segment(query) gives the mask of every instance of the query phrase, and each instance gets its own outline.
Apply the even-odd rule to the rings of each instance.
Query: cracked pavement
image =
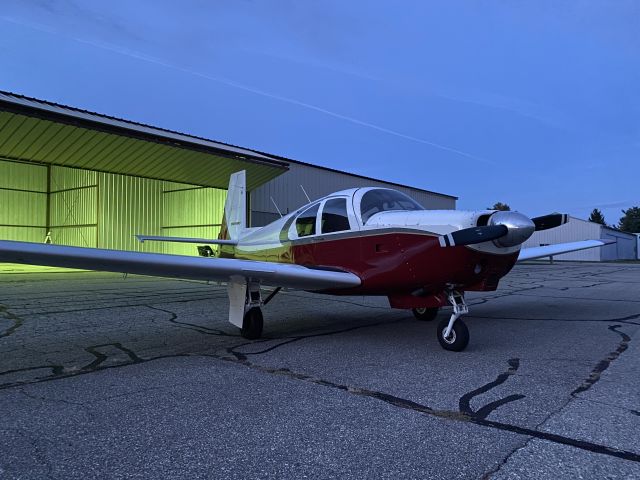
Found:
[[[333,297],[290,291],[280,293],[265,308],[265,337],[256,341],[244,340],[227,320],[226,290],[222,285],[92,272],[0,274],[0,479],[148,478],[640,478],[640,350],[637,331],[640,325],[640,264],[594,264],[560,263],[518,265],[495,292],[469,293],[470,314],[465,317],[472,338],[467,350],[460,353],[443,351],[436,340],[436,322],[417,322],[409,312],[390,309],[385,298]]]

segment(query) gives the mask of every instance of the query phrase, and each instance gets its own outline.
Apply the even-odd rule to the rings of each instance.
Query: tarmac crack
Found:
[[[259,343],[259,342],[247,342],[227,348],[227,353],[234,356],[238,360],[242,361],[246,360],[248,356],[265,354],[292,343],[307,339],[335,335],[345,333],[365,328],[383,325],[387,325],[404,321],[406,319],[402,318],[400,319],[388,320],[345,328],[340,330],[335,330],[313,334],[302,335],[290,337],[285,337],[277,340],[284,340],[279,343],[262,350],[254,352],[238,352],[235,350],[248,345]],[[261,342],[272,341],[275,339],[266,339],[259,341]]]
[[[520,363],[518,358],[508,360],[509,367],[506,372],[499,374],[495,380],[465,394],[459,399],[459,410],[463,413],[477,418],[486,419],[488,415],[501,406],[506,404],[512,402],[525,398],[525,396],[520,394],[510,395],[501,399],[491,402],[487,404],[475,411],[471,408],[470,403],[473,398],[489,391],[502,384],[511,376],[516,374]]]
[[[580,393],[589,390],[593,385],[599,381],[603,372],[608,369],[612,362],[616,360],[623,352],[627,350],[628,345],[631,340],[630,336],[625,333],[617,330],[622,327],[620,325],[610,325],[608,329],[620,335],[622,339],[619,343],[617,349],[611,352],[594,367],[589,376],[580,386],[571,392],[571,396],[575,396]]]
[[[198,332],[199,333],[207,335],[221,336],[232,337],[238,337],[238,335],[229,333],[222,330],[209,328],[204,326],[178,320],[179,315],[173,311],[150,305],[143,305],[150,309],[166,313],[170,315],[169,322],[179,327]]]
[[[109,347],[113,347],[125,353],[131,361],[128,364],[140,363],[144,361],[131,350],[121,345],[123,344],[117,343],[110,343],[91,346],[85,348],[85,351],[96,357],[94,361],[81,368],[81,370],[86,370],[91,371],[95,370],[105,361],[109,358],[109,356],[99,351],[98,348]]]
[[[25,320],[9,311],[9,307],[3,304],[0,304],[0,316],[14,323],[13,324],[0,333],[0,338],[7,337],[11,335],[17,331],[24,323]]]

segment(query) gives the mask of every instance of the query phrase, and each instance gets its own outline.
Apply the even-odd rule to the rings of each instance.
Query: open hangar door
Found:
[[[196,245],[159,242],[140,243],[133,235],[138,234],[217,238],[221,227],[226,190],[173,182],[55,166],[47,166],[0,160],[0,238],[4,239],[75,246],[189,255],[197,255]],[[0,271],[50,271],[50,268],[0,264]]]

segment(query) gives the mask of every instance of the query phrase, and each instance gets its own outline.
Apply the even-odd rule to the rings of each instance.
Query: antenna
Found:
[[[311,201],[307,193],[302,185],[303,184],[300,184],[300,188],[301,188],[309,203],[311,203]]]
[[[274,199],[272,198],[274,197],[270,197],[271,200],[273,204],[278,212],[281,218],[283,215],[277,205]]]

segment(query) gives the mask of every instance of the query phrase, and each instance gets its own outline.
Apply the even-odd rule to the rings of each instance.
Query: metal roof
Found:
[[[297,164],[319,169],[366,180],[370,180],[374,182],[381,182],[390,185],[409,189],[420,192],[458,200],[459,197],[452,195],[428,190],[413,186],[390,181],[380,179],[350,172],[329,167],[322,166],[301,161],[278,155],[270,155],[274,158],[280,160],[285,161],[289,164]],[[258,151],[256,152],[264,154],[263,152]]]
[[[230,174],[240,170],[247,170],[247,188],[252,190],[283,173],[288,167],[288,163],[262,153],[206,139],[146,125],[2,91],[0,91],[0,156],[9,159],[81,168],[227,189]]]

